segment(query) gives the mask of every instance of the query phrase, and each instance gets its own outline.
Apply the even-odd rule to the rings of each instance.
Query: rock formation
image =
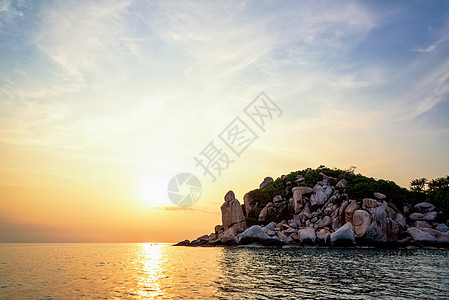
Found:
[[[281,191],[283,195],[291,196],[286,199],[280,194],[275,196],[269,201],[264,203],[257,217],[259,224],[247,228],[248,217],[251,211],[261,205],[252,199],[249,192],[243,196],[245,213],[240,203],[236,198],[233,191],[226,193],[221,209],[222,217],[222,225],[215,226],[214,232],[208,235],[204,235],[191,242],[187,240],[181,242],[177,245],[204,246],[231,245],[244,245],[252,243],[257,243],[263,245],[283,245],[287,244],[308,245],[326,245],[330,247],[353,247],[357,245],[406,247],[407,246],[426,246],[449,247],[449,229],[447,221],[441,222],[440,215],[433,204],[426,202],[419,203],[413,206],[407,205],[401,212],[392,202],[388,195],[380,192],[375,192],[371,198],[365,198],[360,201],[350,199],[346,192],[349,183],[344,179],[338,181],[334,178],[321,173],[322,179],[312,187],[302,185],[308,183],[302,175],[298,175],[293,182],[298,186],[293,186],[292,181],[285,182],[286,189]],[[266,177],[260,185],[261,190],[273,183],[272,177]],[[289,215],[288,219],[280,220],[281,216]]]

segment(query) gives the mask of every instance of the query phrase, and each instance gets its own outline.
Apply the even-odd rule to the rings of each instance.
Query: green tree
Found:
[[[417,178],[419,179],[415,179],[410,182],[410,187],[412,191],[418,192],[422,192],[425,190],[425,186],[427,182],[427,179],[425,178]]]

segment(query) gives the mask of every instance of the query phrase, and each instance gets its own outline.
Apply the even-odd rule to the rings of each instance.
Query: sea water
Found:
[[[449,250],[377,250],[347,249],[278,249],[177,247],[167,244],[0,244],[0,299],[219,299],[449,299]]]

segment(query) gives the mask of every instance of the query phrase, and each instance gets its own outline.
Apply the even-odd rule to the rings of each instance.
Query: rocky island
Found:
[[[243,205],[237,200],[233,191],[226,192],[221,208],[222,224],[215,226],[213,233],[199,237],[193,241],[185,240],[175,245],[182,246],[232,246],[247,245],[244,247],[271,246],[298,247],[305,246],[344,247],[386,247],[403,248],[428,247],[449,248],[448,213],[449,178],[445,177],[429,182],[416,180],[412,191],[402,188],[390,181],[373,179],[354,173],[354,169],[346,170],[331,169],[321,166],[315,170],[309,169],[290,173],[274,180],[270,177],[265,178],[258,188],[245,194],[243,198]],[[427,182],[429,190],[423,189]],[[433,199],[438,203],[430,203]]]

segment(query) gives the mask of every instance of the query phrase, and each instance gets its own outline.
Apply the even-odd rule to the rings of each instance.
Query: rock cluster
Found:
[[[258,217],[260,225],[255,225],[248,228],[246,218],[251,210],[257,207],[258,203],[253,200],[248,193],[244,195],[245,212],[232,191],[228,192],[221,207],[222,217],[222,225],[217,225],[213,233],[199,237],[191,242],[187,240],[181,242],[176,245],[205,246],[230,245],[243,245],[257,243],[263,245],[284,245],[288,244],[309,245],[320,245],[334,247],[373,246],[395,246],[399,247],[410,246],[426,246],[449,247],[449,224],[442,222],[439,214],[433,204],[425,202],[416,204],[412,209],[405,207],[401,211],[388,199],[388,195],[377,192],[373,194],[373,198],[366,198],[361,201],[352,200],[345,192],[348,182],[344,179],[339,181],[322,173],[323,180],[317,183],[313,188],[305,186],[298,186],[292,187],[290,181],[290,199],[283,199],[281,195],[276,196],[262,208]],[[273,214],[279,219],[286,209],[290,219],[277,222],[266,223]],[[273,183],[272,177],[266,177],[259,187],[264,188]],[[299,175],[295,183],[299,185],[304,183],[304,177]]]

